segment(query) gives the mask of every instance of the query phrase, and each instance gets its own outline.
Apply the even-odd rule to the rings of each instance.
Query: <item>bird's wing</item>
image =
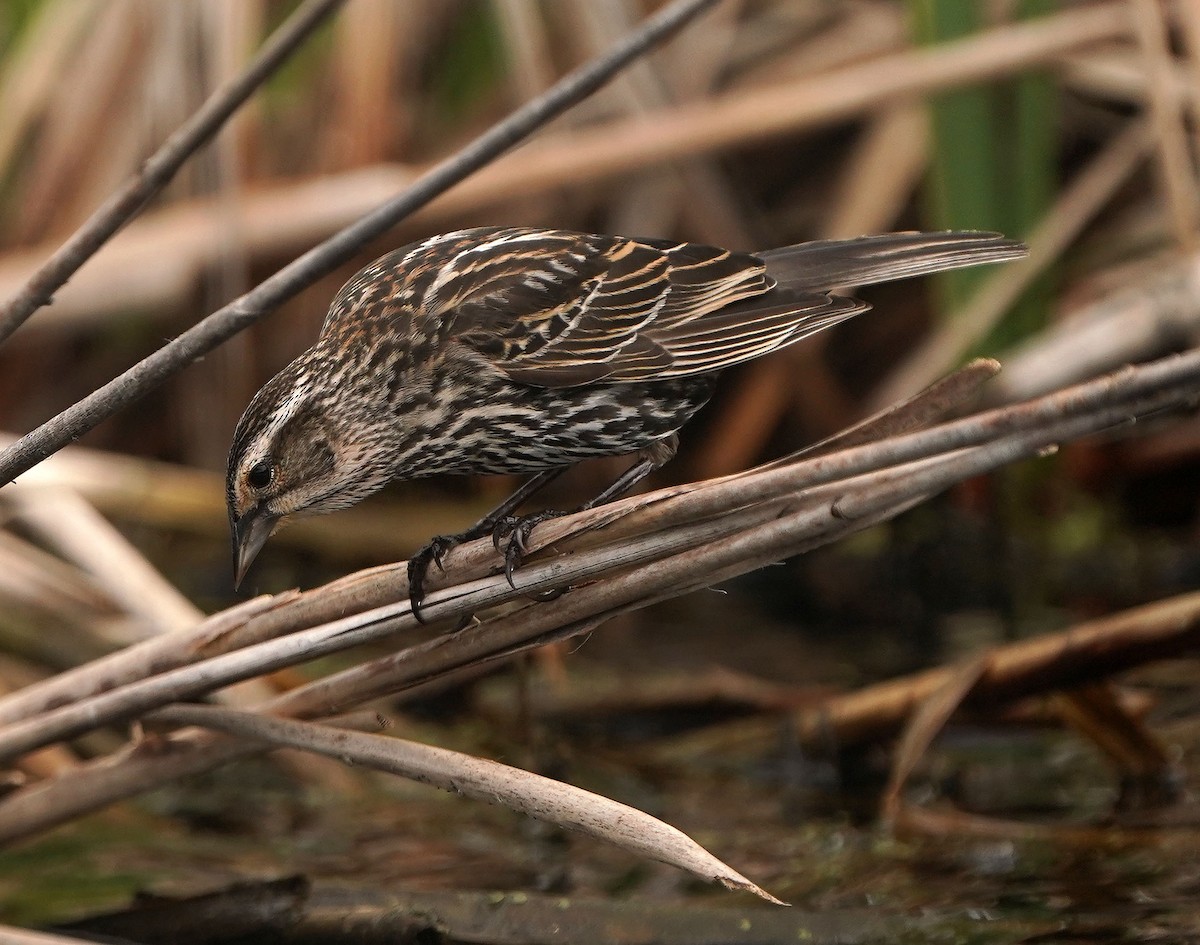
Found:
[[[890,234],[850,240],[818,241],[751,255],[695,244],[656,239],[630,239],[545,229],[492,227],[442,235],[385,256],[350,280],[335,299],[324,332],[355,324],[368,306],[381,302],[407,319],[420,312],[430,326],[423,336],[437,334],[519,382],[546,387],[567,387],[600,381],[616,383],[674,378],[714,371],[747,361],[867,310],[867,303],[831,293],[839,286],[875,283],[970,265],[1020,258],[1025,248],[996,234],[968,232]]]
[[[638,240],[551,231],[512,230],[497,232],[451,261],[432,304],[453,317],[452,338],[486,358],[513,380],[541,386],[564,387],[599,381],[619,382],[676,377],[711,371],[755,357],[797,336],[802,320],[810,332],[863,309],[862,303],[831,299],[822,293],[788,293],[755,303],[775,286],[760,258],[705,246],[664,240]]]

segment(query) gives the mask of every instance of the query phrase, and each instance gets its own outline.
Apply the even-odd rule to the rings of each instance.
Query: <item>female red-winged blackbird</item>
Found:
[[[279,522],[290,514],[332,511],[352,505],[390,481],[437,474],[538,473],[511,498],[463,535],[436,537],[409,562],[410,594],[416,611],[426,569],[457,542],[490,533],[504,541],[510,578],[533,524],[548,516],[510,517],[520,503],[560,471],[588,457],[636,453],[636,464],[590,505],[614,498],[674,454],[677,430],[709,399],[716,374],[867,310],[867,304],[831,290],[1021,257],[1024,247],[995,234],[974,232],[908,233],[807,243],[752,255],[664,239],[634,239],[541,229],[488,227],[436,236],[385,255],[354,275],[336,295],[316,344],[269,381],[252,400],[236,428],[228,463],[227,496],[238,582]]]

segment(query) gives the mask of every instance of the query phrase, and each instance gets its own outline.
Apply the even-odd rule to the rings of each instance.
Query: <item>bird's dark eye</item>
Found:
[[[261,490],[270,485],[274,475],[274,468],[269,462],[261,461],[255,464],[248,470],[246,478],[247,482],[252,488]]]

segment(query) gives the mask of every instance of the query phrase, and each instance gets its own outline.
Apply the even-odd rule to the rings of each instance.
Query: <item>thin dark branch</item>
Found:
[[[132,177],[82,224],[7,303],[0,307],[0,344],[6,339],[39,308],[49,303],[57,290],[127,222],[137,214],[172,178],[191,155],[209,141],[235,112],[344,0],[307,0],[267,40],[243,73],[216,91],[142,166]]]
[[[5,484],[136,400],[354,255],[359,248],[604,85],[625,66],[703,11],[717,0],[676,0],[614,46],[609,53],[584,65],[423,175],[411,187],[301,256],[244,295],[214,313],[133,367],[0,452],[0,485]]]

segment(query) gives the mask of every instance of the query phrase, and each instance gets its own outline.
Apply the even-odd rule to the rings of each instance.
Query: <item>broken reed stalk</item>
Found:
[[[501,612],[480,623],[311,683],[261,706],[264,712],[312,717],[326,715],[469,666],[500,659],[545,642],[588,630],[612,615],[719,581],[831,541],[889,517],[957,481],[1084,434],[1108,429],[1144,414],[1194,400],[1200,393],[1200,352],[1189,352],[1083,384],[1030,402],[982,413],[918,432],[700,485],[665,490],[546,525],[536,547],[557,542],[574,549],[547,560],[534,559],[517,573],[521,591],[574,587],[559,600]],[[372,570],[270,607],[269,600],[252,606],[257,612],[241,625],[226,625],[212,644],[234,652],[167,671],[142,661],[109,678],[133,679],[106,693],[98,676],[88,686],[99,695],[63,707],[64,692],[45,689],[21,703],[20,719],[0,730],[0,752],[9,756],[104,723],[143,715],[152,722],[154,707],[207,692],[270,666],[287,665],[416,626],[407,603],[402,565]],[[109,802],[260,749],[188,734],[178,737],[170,758],[130,757],[19,791],[0,803],[0,841],[23,836]],[[447,568],[456,584],[430,593],[426,610],[431,618],[452,620],[516,598],[501,576],[479,577],[497,569],[497,557],[488,539],[456,550]],[[11,719],[13,701],[0,702]]]
[[[277,747],[290,747],[401,776],[490,803],[499,803],[520,813],[609,842],[636,854],[664,862],[730,888],[748,891],[777,905],[783,903],[719,860],[681,831],[637,809],[608,798],[535,773],[452,750],[375,734],[206,706],[177,706],[161,711],[159,720],[175,726],[197,725]]]
[[[963,703],[965,708],[990,710],[1022,698],[1050,690],[1072,688],[1147,661],[1173,657],[1195,648],[1200,641],[1200,591],[1145,605],[1072,627],[1067,630],[997,647],[982,655],[983,664]],[[945,666],[877,684],[826,701],[818,707],[801,709],[792,715],[793,735],[804,749],[820,751],[830,744],[831,735],[840,747],[849,747],[896,735],[914,709],[961,673],[961,667]]]

